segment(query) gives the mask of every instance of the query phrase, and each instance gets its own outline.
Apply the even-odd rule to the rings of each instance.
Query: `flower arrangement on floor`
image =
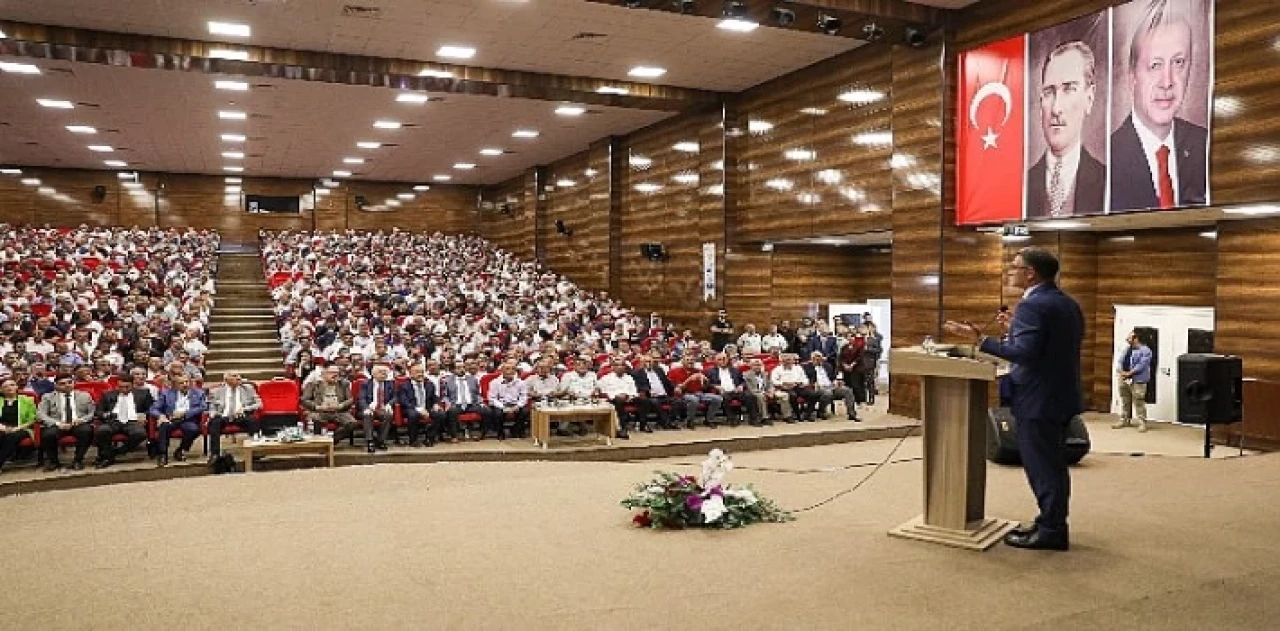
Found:
[[[753,523],[790,521],[793,516],[756,492],[751,486],[735,487],[723,483],[724,478],[734,468],[731,460],[721,449],[713,449],[702,463],[702,475],[697,478],[659,471],[654,479],[636,486],[635,491],[621,502],[623,507],[637,511],[632,520],[635,526],[657,529],[709,528],[724,529],[739,528]]]

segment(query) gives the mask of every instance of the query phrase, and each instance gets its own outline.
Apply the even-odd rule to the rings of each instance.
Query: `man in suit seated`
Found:
[[[489,426],[491,411],[484,403],[477,376],[468,372],[466,362],[458,361],[454,364],[454,371],[452,375],[446,375],[442,380],[444,387],[442,398],[445,411],[446,424],[452,436],[459,435],[460,415],[474,413],[480,416],[481,433],[476,435],[475,440],[480,440],[483,435],[483,428]]]
[[[705,371],[707,387],[722,398],[726,417],[731,426],[736,426],[742,422],[744,415],[751,420],[759,422],[760,414],[755,397],[751,396],[746,392],[745,385],[741,372],[730,363],[728,356],[724,353],[718,353],[715,357],[716,365]]]
[[[797,355],[790,353],[781,355],[781,364],[775,367],[770,376],[774,387],[789,394],[796,409],[796,420],[815,421],[815,410],[818,398],[816,394],[809,386],[809,381],[805,372],[797,363]],[[811,356],[824,355],[819,350],[811,351]]]
[[[387,366],[380,364],[373,367],[372,378],[360,384],[357,411],[363,425],[367,453],[373,453],[377,450],[384,451],[388,449],[387,441],[394,418],[394,405],[396,401],[394,382]],[[381,423],[375,440],[374,429],[375,421]]]
[[[45,454],[45,471],[52,471],[61,467],[59,460],[59,439],[69,436],[75,437],[75,454],[72,467],[77,470],[83,469],[83,458],[93,440],[93,418],[95,407],[90,395],[86,392],[74,390],[74,378],[69,374],[59,374],[55,380],[55,391],[43,396],[37,410],[37,419],[42,426],[41,446]]]
[[[146,425],[147,415],[156,401],[145,385],[145,380],[135,380],[131,374],[121,373],[118,377],[116,389],[103,393],[98,405],[97,415],[100,420],[95,436],[97,447],[96,468],[105,468],[114,464],[116,459],[135,449],[147,439]],[[117,433],[127,436],[124,444],[117,448],[113,445],[113,438]]]
[[[651,354],[641,355],[641,366],[632,372],[632,377],[635,382],[639,398],[647,401],[649,410],[657,413],[659,427],[666,429],[674,429],[673,417],[683,417],[685,402],[683,398],[674,396],[675,388],[660,365],[660,357]]]
[[[240,426],[248,434],[253,435],[260,431],[260,423],[256,417],[256,412],[262,408],[262,402],[254,386],[244,382],[238,373],[229,372],[224,375],[224,385],[212,391],[209,397],[211,417],[209,425],[210,445],[209,462],[212,463],[220,454],[220,443],[223,432],[228,425]]]
[[[809,386],[818,398],[817,413],[819,418],[826,420],[832,410],[834,399],[839,398],[844,402],[849,421],[859,421],[856,411],[856,401],[854,391],[844,383],[837,373],[833,364],[825,360],[821,353],[814,352],[811,357],[811,362],[802,366],[809,383]]]
[[[1111,137],[1111,207],[1113,211],[1156,208],[1165,209],[1207,203],[1207,130],[1178,116],[1186,98],[1195,53],[1191,28],[1186,18],[1166,2],[1151,2],[1136,24],[1130,43],[1128,66],[1131,81],[1133,110]]]
[[[774,387],[768,375],[765,371],[763,361],[757,358],[749,362],[750,370],[743,376],[747,392],[756,399],[756,408],[760,411],[764,425],[772,425],[770,410],[770,403],[777,403],[783,419],[790,423],[795,423],[794,415],[789,394]],[[761,421],[753,420],[751,425],[760,425]]]
[[[174,387],[163,391],[153,405],[151,415],[156,418],[159,447],[159,466],[166,466],[169,461],[168,449],[171,431],[178,428],[182,434],[180,445],[173,453],[173,459],[180,462],[185,460],[185,456],[195,440],[200,434],[200,425],[202,417],[207,410],[207,400],[204,391],[198,388],[192,387],[190,377],[184,374],[179,374],[173,378]]]
[[[354,402],[349,382],[340,378],[340,367],[329,365],[323,368],[320,379],[307,385],[303,391],[299,404],[306,412],[306,419],[311,426],[314,434],[320,434],[326,425],[332,423],[338,425],[332,439],[337,444],[353,435],[358,424],[350,411]]]
[[[529,423],[528,398],[526,384],[518,378],[515,360],[508,360],[501,365],[501,376],[490,381],[488,388],[489,402],[493,410],[491,416],[493,427],[500,441],[505,439],[504,420],[509,417],[513,424],[512,436],[519,438],[524,437]]]
[[[1027,176],[1027,217],[1060,217],[1102,213],[1106,183],[1106,168],[1082,145],[1082,133],[1094,106],[1096,90],[1096,67],[1094,53],[1088,45],[1079,40],[1060,44],[1046,58],[1041,71],[1041,91],[1039,96],[1041,128],[1048,147],[1043,155],[1029,170]]]
[[[420,364],[415,364],[410,369],[410,379],[398,385],[396,397],[403,418],[407,421],[410,445],[416,448],[425,445],[429,447],[436,443],[439,429],[431,412],[437,402],[436,388],[432,382],[426,378],[426,369]]]

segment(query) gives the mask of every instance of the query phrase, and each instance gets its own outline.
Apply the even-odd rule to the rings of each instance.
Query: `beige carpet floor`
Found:
[[[1274,544],[1280,523],[1280,455],[1227,459],[1092,457],[1074,471],[1073,550],[1067,554],[1019,551],[1002,546],[980,554],[890,538],[886,530],[917,515],[920,505],[919,440],[908,438],[891,463],[858,491],[785,524],[756,526],[735,532],[655,532],[634,529],[616,501],[656,467],[688,469],[689,458],[637,463],[460,463],[366,466],[173,480],[0,498],[0,541],[10,552],[0,596],[0,629],[933,629],[1280,629],[1280,549]],[[737,455],[733,482],[751,483],[789,508],[811,505],[856,483],[898,442],[878,441]],[[1028,518],[1034,509],[1020,469],[992,466],[989,474],[988,514]]]

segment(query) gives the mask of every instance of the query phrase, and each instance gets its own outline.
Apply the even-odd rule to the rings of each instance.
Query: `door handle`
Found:
[[[1171,368],[1164,368],[1160,371],[1166,376],[1171,376]]]

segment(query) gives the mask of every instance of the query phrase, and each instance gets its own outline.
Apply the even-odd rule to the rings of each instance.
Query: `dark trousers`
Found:
[[[60,439],[71,435],[76,439],[74,462],[82,462],[85,454],[93,441],[93,426],[88,423],[82,423],[72,427],[67,431],[60,430],[55,426],[47,426],[42,429],[41,440],[42,449],[46,455],[46,464],[57,464],[59,460],[58,452]]]
[[[509,420],[512,422],[512,435],[519,437],[524,435],[530,421],[530,415],[527,407],[518,407],[511,413],[509,419],[507,413],[501,408],[493,407],[490,418],[492,425],[492,431],[501,437],[505,436],[504,424]]]
[[[447,426],[450,428],[452,435],[456,436],[459,431],[459,418],[462,414],[473,413],[479,414],[481,418],[480,423],[481,431],[490,424],[490,416],[491,412],[488,407],[477,404],[471,404],[464,408],[456,405],[449,408],[445,413]]]
[[[611,400],[615,408],[620,423],[625,430],[625,424],[635,422],[646,424],[648,415],[651,411],[656,411],[656,406],[652,400],[638,397],[628,398],[619,395]],[[634,412],[629,412],[625,409],[629,406],[634,407]]]
[[[416,409],[409,409],[402,413],[408,427],[408,436],[410,443],[418,443],[420,435],[429,444],[436,442],[438,438],[439,428],[434,414],[420,415]]]
[[[30,435],[27,431],[21,430],[13,430],[0,435],[0,468],[15,456],[21,442]]]
[[[649,411],[657,415],[659,425],[663,427],[671,427],[673,418],[682,418],[685,414],[685,402],[682,398],[666,396],[651,396],[643,398],[649,405]]]
[[[739,392],[726,392],[722,394],[723,400],[723,408],[727,420],[735,424],[741,421],[744,415],[753,422],[761,421],[762,415],[758,407],[758,402],[754,396],[744,391]],[[730,404],[737,401],[736,407]]]
[[[860,370],[854,370],[843,372],[843,378],[846,384],[853,392],[855,401],[859,404],[867,403],[868,399],[867,390],[867,377],[866,373]]]
[[[1036,499],[1040,512],[1034,521],[1040,530],[1049,536],[1069,536],[1067,523],[1070,491],[1070,479],[1065,448],[1068,427],[1071,420],[1025,419],[1015,419],[1018,446],[1024,469]]]
[[[253,435],[260,431],[261,423],[252,416],[241,416],[233,420],[222,416],[216,416],[211,419],[209,424],[210,444],[210,455],[215,456],[221,454],[220,442],[227,425],[237,425],[249,435]]]
[[[178,451],[188,452],[200,432],[198,421],[196,417],[188,417],[180,420],[171,419],[158,425],[158,435],[161,454],[167,454],[172,431],[176,429],[181,431],[181,438]]]
[[[381,444],[386,444],[393,422],[394,416],[392,412],[383,411],[375,413],[370,410],[364,410],[361,415],[366,445]],[[376,443],[374,438],[375,421],[382,423],[378,428]]]
[[[791,396],[791,401],[795,415],[800,418],[815,415],[820,399],[819,393],[813,389],[808,387],[796,387],[789,389],[785,389]]]
[[[147,439],[146,431],[141,423],[134,421],[127,422],[113,421],[101,421],[95,433],[95,439],[99,461],[112,460],[135,449]],[[113,446],[113,437],[117,434],[124,434],[126,439],[123,445],[116,450]]]

